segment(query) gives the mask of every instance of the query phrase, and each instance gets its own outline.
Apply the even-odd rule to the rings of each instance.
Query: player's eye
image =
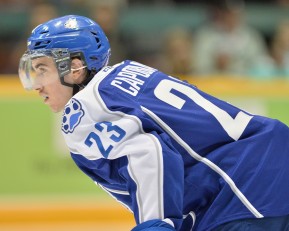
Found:
[[[40,75],[43,75],[48,71],[44,68],[40,68],[39,67],[38,72]]]
[[[45,76],[47,73],[47,69],[42,67],[38,67],[40,68],[36,68],[35,72],[36,72],[37,77],[45,77]]]

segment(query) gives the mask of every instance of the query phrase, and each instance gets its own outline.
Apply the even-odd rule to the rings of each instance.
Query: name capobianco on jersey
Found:
[[[157,70],[147,66],[141,64],[136,62],[132,62],[128,65],[122,68],[120,72],[118,72],[117,76],[112,80],[111,85],[116,87],[125,92],[133,96],[136,96],[145,82],[145,81],[141,79],[146,78],[144,79],[149,78],[153,73],[157,71]]]

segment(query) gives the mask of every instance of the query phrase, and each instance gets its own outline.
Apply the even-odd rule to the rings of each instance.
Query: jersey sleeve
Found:
[[[130,208],[134,212],[135,219],[138,224],[153,219],[168,219],[172,225],[180,225],[182,218],[183,192],[184,182],[183,178],[184,172],[182,159],[180,155],[173,147],[167,134],[159,127],[155,124],[140,109],[133,115],[119,111],[111,112],[104,116],[105,120],[99,120],[99,122],[91,122],[95,120],[90,119],[83,102],[79,101],[79,105],[83,110],[83,117],[73,132],[65,134],[71,152],[77,155],[84,156],[87,160],[92,162],[96,160],[117,160],[125,157],[127,161],[125,168],[120,168],[116,167],[110,174],[117,170],[121,178],[125,180],[126,188],[131,199]],[[86,168],[88,172],[89,167]],[[123,182],[118,183],[123,184]]]
[[[166,134],[156,130],[146,132],[142,130],[142,126],[138,120],[134,118],[124,119],[127,137],[124,137],[124,141],[117,145],[109,158],[113,158],[124,155],[127,157],[128,161],[126,177],[128,184],[129,192],[132,198],[132,208],[134,212],[137,223],[141,223],[153,219],[169,219],[174,223],[178,224],[182,218],[183,178],[184,173],[183,168],[182,158],[172,146],[169,139]]]

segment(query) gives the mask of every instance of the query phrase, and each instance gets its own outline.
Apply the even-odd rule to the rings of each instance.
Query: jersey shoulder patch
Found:
[[[63,113],[62,120],[62,131],[67,134],[68,133],[73,133],[74,129],[78,126],[81,120],[84,115],[84,111],[80,102],[77,100],[73,98],[72,98],[68,104],[66,106]]]

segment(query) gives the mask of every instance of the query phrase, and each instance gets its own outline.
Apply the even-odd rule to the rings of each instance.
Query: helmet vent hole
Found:
[[[36,50],[37,49],[48,47],[46,46],[52,41],[48,40],[45,40],[47,41],[42,41],[36,42],[34,46]]]
[[[50,31],[44,31],[40,32],[40,34],[45,34],[49,32]]]
[[[98,33],[97,32],[91,31],[91,33],[95,38],[97,44],[100,43],[100,38],[99,40]],[[99,47],[98,46],[98,48],[99,48]]]
[[[90,59],[95,61],[98,60],[98,57],[94,56],[90,56]]]

